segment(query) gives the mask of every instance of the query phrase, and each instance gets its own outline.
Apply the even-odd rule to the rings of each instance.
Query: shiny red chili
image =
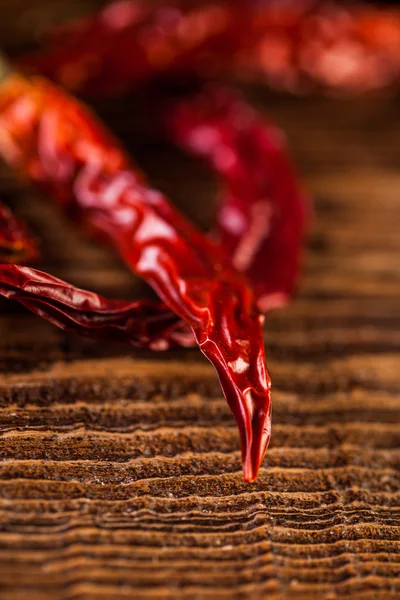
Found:
[[[150,188],[145,179],[115,141],[82,106],[43,80],[29,80],[10,75],[2,85],[0,91],[0,152],[9,163],[41,186],[47,188],[69,214],[98,235],[111,241],[130,267],[150,284],[168,307],[189,325],[201,350],[216,368],[227,400],[236,418],[241,436],[244,476],[247,481],[254,480],[270,439],[270,381],[265,365],[262,329],[263,318],[258,309],[252,289],[245,278],[233,269],[227,256],[220,246],[208,240],[173,207],[161,193]]]
[[[358,1],[347,3],[331,0],[208,0],[194,6],[192,2],[165,2],[152,4],[135,0],[113,2],[93,17],[65,27],[59,35],[55,33],[45,51],[22,58],[20,63],[40,72],[72,89],[92,93],[111,93],[136,86],[155,77],[194,74],[202,78],[223,74],[246,79],[254,78],[274,88],[291,92],[305,93],[315,89],[332,92],[360,92],[388,87],[400,80],[400,11],[394,7],[378,7]]]
[[[189,347],[194,344],[193,336],[184,336],[180,331],[179,318],[164,305],[143,301],[131,302],[107,299],[95,293],[80,289],[48,274],[28,267],[11,264],[0,264],[0,296],[15,300],[37,315],[64,330],[100,340],[126,343],[136,347],[154,350],[164,350],[176,347]],[[4,258],[0,253],[0,262]]]

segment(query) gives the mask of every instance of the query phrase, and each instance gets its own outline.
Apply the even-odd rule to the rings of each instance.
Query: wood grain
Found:
[[[315,217],[299,294],[291,306],[268,317],[265,337],[274,387],[274,425],[272,443],[257,482],[246,486],[241,477],[238,435],[213,371],[197,351],[154,354],[105,345],[63,334],[11,303],[0,303],[0,600],[241,599],[395,599],[400,597],[400,384],[399,157],[400,122],[397,98],[352,100],[292,99],[270,96],[260,89],[247,89],[248,97],[282,125],[315,201]],[[144,286],[130,276],[112,254],[75,232],[44,199],[25,188],[3,166],[0,171],[0,194],[43,237],[43,269],[113,297],[142,295]],[[166,191],[204,227],[212,214],[214,183],[202,167],[171,150],[147,131],[132,99],[97,103],[96,108],[122,137],[159,187]]]

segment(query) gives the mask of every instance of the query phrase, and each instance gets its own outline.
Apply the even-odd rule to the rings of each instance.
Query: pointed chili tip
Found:
[[[268,406],[266,411],[262,409],[255,411],[252,421],[251,428],[251,433],[247,440],[243,458],[243,475],[244,479],[247,483],[251,483],[255,481],[257,477],[259,469],[264,458],[270,440],[271,428],[271,405],[268,401]]]
[[[253,483],[256,479],[258,471],[258,469],[254,471],[253,465],[250,460],[247,457],[243,464],[243,476],[246,483]]]
[[[260,441],[253,439],[253,442],[249,448],[245,458],[243,462],[243,475],[244,479],[247,483],[251,483],[255,481],[257,477],[259,469],[263,460],[268,446],[269,440],[269,435],[268,438]]]

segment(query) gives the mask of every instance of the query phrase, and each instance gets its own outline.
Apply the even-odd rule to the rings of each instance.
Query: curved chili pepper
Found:
[[[126,343],[136,347],[154,350],[165,350],[169,348],[193,345],[193,339],[181,335],[177,327],[180,319],[164,305],[147,302],[130,302],[106,299],[97,294],[80,289],[48,274],[28,267],[8,264],[0,264],[0,296],[16,300],[37,315],[64,330],[100,340],[115,341]]]
[[[292,291],[297,276],[304,224],[304,199],[282,146],[283,134],[272,125],[260,120],[253,109],[226,88],[207,87],[193,99],[179,102],[173,111],[168,110],[168,128],[177,142],[195,154],[208,159],[222,177],[225,187],[214,233],[228,249],[238,269],[243,269],[251,281],[260,310],[264,312],[285,302]],[[193,336],[165,306],[142,302],[111,301],[73,286],[42,272],[22,267],[0,265],[0,295],[16,299],[32,311],[63,329],[98,339],[124,342],[138,347],[162,350],[177,346],[190,347],[194,342]],[[0,213],[8,216],[2,223],[5,236],[13,236],[24,245],[28,243],[26,227],[14,218],[9,210],[0,206]],[[0,262],[5,262],[11,255],[3,256],[0,236]]]
[[[25,225],[18,219],[16,219],[7,207],[0,203],[0,262],[15,263],[29,262],[36,258],[38,253],[37,241]]]
[[[347,5],[331,0],[209,0],[198,6],[185,2],[162,3],[151,7],[133,0],[112,3],[93,17],[66,28],[59,37],[53,36],[51,44],[42,52],[22,58],[20,64],[32,68],[72,89],[93,93],[108,93],[131,87],[160,75],[196,74],[203,77],[225,72],[239,77],[256,78],[277,89],[303,93],[315,88],[327,91],[359,92],[387,87],[400,80],[400,11],[395,8],[378,8],[358,1]]]
[[[286,302],[292,293],[299,271],[302,241],[304,236],[306,201],[288,158],[284,143],[283,133],[274,126],[260,119],[254,110],[237,95],[223,88],[210,86],[192,99],[181,101],[174,110],[166,111],[168,128],[177,142],[185,149],[197,156],[206,158],[222,179],[223,190],[213,235],[228,252],[235,267],[245,273],[252,285],[260,312],[265,312]]]
[[[139,173],[116,142],[83,107],[43,80],[27,80],[11,74],[0,87],[0,151],[5,159],[35,182],[50,190],[61,206],[90,229],[111,241],[129,266],[152,286],[165,304],[189,325],[201,350],[216,368],[224,393],[238,424],[241,436],[244,477],[248,481],[254,481],[269,441],[271,412],[270,397],[270,381],[265,364],[262,330],[263,317],[257,309],[253,293],[245,278],[232,268],[228,258],[219,246],[208,240],[175,209],[171,206],[160,192],[150,189],[143,175]]]

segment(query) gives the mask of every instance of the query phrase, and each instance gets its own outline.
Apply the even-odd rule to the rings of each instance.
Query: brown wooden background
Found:
[[[0,600],[245,599],[400,599],[399,393],[400,389],[400,239],[399,98],[340,100],[279,98],[259,89],[247,89],[248,97],[284,128],[304,178],[315,198],[316,216],[299,296],[290,307],[269,317],[265,339],[274,386],[274,425],[272,443],[257,483],[248,486],[242,482],[237,431],[212,370],[196,351],[161,354],[139,353],[66,335],[9,303],[0,304]],[[80,236],[40,197],[24,187],[1,166],[0,193],[44,239],[43,268],[83,286],[111,295],[135,297],[142,288],[109,252]],[[212,213],[214,186],[205,169],[168,148],[147,131],[133,100],[99,101],[95,107],[125,141],[156,182],[204,226]],[[11,51],[26,41],[44,18],[84,12],[91,3],[48,3],[45,11],[26,0],[4,1],[0,35]]]

